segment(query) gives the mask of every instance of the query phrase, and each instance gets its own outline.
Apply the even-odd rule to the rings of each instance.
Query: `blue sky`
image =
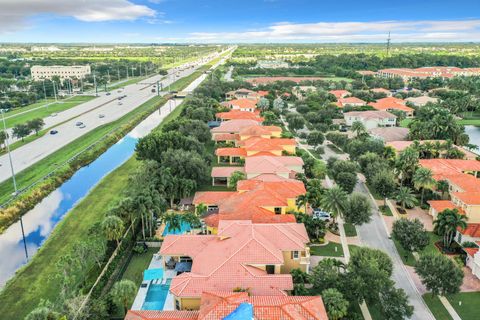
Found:
[[[420,41],[480,41],[480,0],[404,0],[400,1],[354,0],[333,1],[315,0],[172,0],[0,0],[0,42],[106,42],[110,43],[191,42],[383,42],[391,30],[393,42]]]

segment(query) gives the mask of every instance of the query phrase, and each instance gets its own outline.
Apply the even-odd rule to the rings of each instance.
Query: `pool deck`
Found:
[[[150,285],[155,283],[162,284],[166,283],[166,279],[172,279],[177,273],[173,270],[164,270],[163,279],[148,281],[144,281],[141,283],[147,285],[144,287],[140,287],[132,305],[131,310],[141,310],[146,298]],[[163,268],[163,258],[158,254],[154,254],[150,263],[148,269],[152,269]],[[175,310],[174,296],[169,292],[168,292],[163,309],[164,310]]]

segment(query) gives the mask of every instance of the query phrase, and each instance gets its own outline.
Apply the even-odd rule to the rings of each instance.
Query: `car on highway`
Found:
[[[56,130],[51,130],[50,133],[52,135],[54,135],[58,133],[58,131]]]
[[[99,114],[98,116],[99,118],[103,118],[106,116],[103,114]]]
[[[328,212],[324,211],[321,209],[317,208],[313,208],[313,215],[312,215],[314,219],[316,219],[324,221],[329,221],[331,218],[331,214]]]
[[[106,93],[107,97],[108,96],[112,94],[109,92]]]
[[[76,126],[80,126],[83,125],[83,122],[79,122],[81,121],[75,123]]]
[[[79,127],[81,129],[85,128],[86,126],[86,125],[82,123]]]
[[[53,113],[49,116],[54,117],[58,115],[59,114],[55,113]]]
[[[123,105],[123,103],[122,102],[118,102],[118,105]]]

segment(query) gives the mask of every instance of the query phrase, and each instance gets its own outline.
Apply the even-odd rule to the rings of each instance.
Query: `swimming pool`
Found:
[[[169,224],[168,222],[166,223],[164,231],[163,230],[162,236],[171,235],[185,234],[187,232],[191,230],[191,228],[190,224],[184,221],[181,223],[181,227],[180,230],[170,231],[169,228]]]
[[[165,302],[170,286],[171,279],[167,279],[166,284],[151,284],[149,288],[144,302],[141,309],[144,310],[163,310]]]

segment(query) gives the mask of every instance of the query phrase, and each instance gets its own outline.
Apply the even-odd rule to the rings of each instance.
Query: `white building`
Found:
[[[357,121],[361,122],[367,130],[379,127],[392,127],[396,126],[396,121],[397,117],[394,115],[386,111],[356,111],[354,112],[349,112],[344,114],[344,118],[347,126],[352,126],[353,123]]]
[[[259,68],[270,68],[274,69],[281,68],[288,68],[289,66],[289,64],[287,62],[279,60],[258,60],[257,63],[256,67]]]
[[[44,79],[50,79],[54,76],[58,76],[61,80],[65,79],[78,78],[76,79],[84,78],[91,73],[91,69],[89,65],[83,66],[31,66],[31,74],[32,78],[36,81]]]
[[[405,100],[410,103],[417,107],[422,107],[426,105],[428,103],[438,103],[439,99],[427,96],[422,96],[418,97],[410,97]]]

